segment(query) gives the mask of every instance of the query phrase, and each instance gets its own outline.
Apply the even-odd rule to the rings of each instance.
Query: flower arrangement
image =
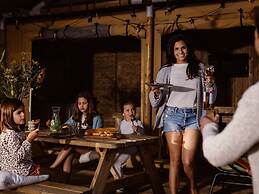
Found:
[[[22,62],[18,63],[15,61],[11,62],[11,64],[7,66],[5,58],[5,51],[3,51],[0,61],[0,98],[8,97],[9,98],[17,98],[21,100],[29,95],[30,88],[36,89],[39,88],[44,78],[45,70],[46,69],[42,68],[38,62],[30,59],[29,54],[29,53],[22,52],[21,55],[21,61]]]

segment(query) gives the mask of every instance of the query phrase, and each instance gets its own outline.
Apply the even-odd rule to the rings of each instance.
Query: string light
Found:
[[[241,7],[238,11],[240,12],[240,26],[243,27],[243,20],[244,16],[243,9]]]
[[[220,12],[224,6],[225,1],[221,0],[221,6],[205,14],[198,16],[185,17],[180,14],[177,14],[175,19],[172,21],[168,20],[160,21],[159,20],[155,22],[155,26],[160,25],[167,25],[163,30],[163,32],[169,33],[174,31],[177,30],[181,30],[185,26],[181,24],[187,24],[191,25],[195,30],[196,28],[195,21],[197,25],[197,20],[205,19],[206,20],[212,23],[210,24],[212,25],[216,25],[215,23],[219,18],[220,16],[227,15],[237,15],[237,12],[222,13]],[[146,23],[144,22],[145,23],[140,23],[132,22],[133,20],[121,18],[114,16],[109,16],[124,23],[125,27],[125,35],[128,36],[130,27],[134,29],[137,36],[147,29],[145,29]],[[246,12],[241,8],[238,10],[240,14],[240,26],[241,26],[245,25],[243,24],[245,17]],[[136,17],[135,9],[132,8],[132,13],[129,14],[132,18]],[[86,19],[90,23],[92,22],[92,18],[96,16],[89,15]],[[98,32],[98,25],[100,24],[95,23],[96,31],[96,37],[100,36],[99,35]],[[81,20],[77,20],[73,22],[71,26],[75,25],[77,23],[81,22]],[[168,9],[167,13],[172,11],[168,5],[167,11]],[[109,32],[110,30],[113,24],[109,24]],[[39,33],[39,37],[43,35],[40,31]],[[18,20],[16,23],[16,27],[18,28]],[[59,35],[54,33],[54,34],[55,38]],[[53,21],[52,26],[55,21],[53,18],[52,23]],[[96,15],[98,18],[98,15],[96,11]]]
[[[225,8],[225,2],[226,4],[225,0],[220,0],[220,6],[221,8]]]
[[[15,26],[16,30],[19,30],[19,21],[17,20],[15,20]]]
[[[194,29],[196,29],[196,27],[194,23],[194,20],[191,16],[190,20],[190,24],[191,23]]]
[[[180,31],[179,20],[181,16],[181,14],[177,14],[179,15],[176,15],[176,19],[175,23],[178,31],[179,29]]]
[[[89,22],[87,23],[92,23],[92,16],[89,16],[87,20]]]
[[[126,20],[126,29],[125,27],[126,36],[128,36],[128,32],[129,20]]]
[[[98,38],[99,37],[98,28],[98,23],[95,23],[96,36]]]
[[[136,18],[136,15],[135,10],[136,9],[132,8],[132,13],[131,11],[130,15],[132,18]]]

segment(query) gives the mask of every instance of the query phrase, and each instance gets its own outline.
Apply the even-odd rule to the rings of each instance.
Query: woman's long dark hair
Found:
[[[73,120],[74,120],[81,123],[82,113],[79,109],[78,106],[78,99],[81,98],[85,98],[87,100],[88,104],[88,108],[86,114],[86,121],[85,121],[88,125],[92,126],[92,123],[94,114],[96,114],[92,96],[89,92],[83,91],[85,92],[80,92],[77,97],[76,101],[74,105],[74,112],[72,116]]]
[[[16,131],[21,131],[21,127],[24,127],[24,125],[17,125],[14,121],[13,114],[16,110],[20,108],[24,108],[24,106],[23,102],[17,99],[13,98],[5,98],[1,103],[1,114],[0,118],[1,118],[0,126],[0,130],[1,132],[5,130],[6,129],[8,129]]]
[[[187,59],[188,64],[187,68],[186,73],[189,79],[192,79],[198,76],[199,66],[199,62],[194,53],[194,50],[189,41],[184,35],[180,34],[175,34],[177,35],[173,35],[168,41],[166,45],[167,67],[168,66],[170,66],[177,62],[174,54],[174,46],[176,42],[180,41],[184,41],[187,47],[188,52]]]

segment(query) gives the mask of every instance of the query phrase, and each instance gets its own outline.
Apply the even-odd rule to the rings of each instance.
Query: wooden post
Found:
[[[147,15],[147,32],[146,37],[147,59],[146,64],[145,79],[145,83],[149,83],[153,81],[152,79],[153,77],[153,55],[154,35],[154,24],[153,9],[153,5],[150,5],[146,7]],[[145,91],[144,114],[144,124],[147,130],[151,128],[151,108],[149,100],[149,93],[150,89],[146,84],[145,87]]]
[[[147,56],[146,53],[147,49],[146,48],[146,39],[142,38],[141,41],[141,114],[140,118],[144,123],[144,118],[145,102],[145,77]]]
[[[156,76],[161,66],[161,55],[162,51],[161,46],[161,33],[155,30],[154,33],[154,59],[153,74],[153,78],[155,81],[156,77]],[[154,123],[156,115],[156,109],[153,108],[152,111],[152,128],[154,127]]]

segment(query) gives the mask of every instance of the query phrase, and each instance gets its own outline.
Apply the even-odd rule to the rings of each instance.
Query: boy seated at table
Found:
[[[123,120],[121,122],[119,128],[119,133],[124,134],[133,134],[140,135],[144,134],[144,129],[143,124],[140,120],[135,117],[135,107],[133,103],[131,102],[127,102],[123,104],[122,109]],[[128,148],[117,154],[117,158],[113,166],[113,168],[116,172],[116,174],[118,177],[122,177],[123,175],[123,168],[126,164],[127,160],[133,155],[137,153],[137,151],[136,147],[130,147],[132,148]]]

